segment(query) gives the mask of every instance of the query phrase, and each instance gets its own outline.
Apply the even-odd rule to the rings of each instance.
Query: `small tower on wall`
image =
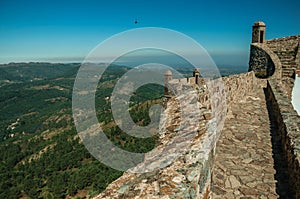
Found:
[[[193,72],[193,76],[195,79],[195,84],[199,84],[199,80],[200,74],[197,68],[195,68]]]
[[[169,83],[172,79],[172,72],[169,70],[167,70],[164,75],[164,81],[165,85],[164,88],[164,93],[165,97],[169,97],[170,96],[169,89],[169,85],[168,85]]]
[[[252,27],[252,43],[263,43],[265,42],[266,26],[264,22],[260,21],[256,22],[255,22]]]
[[[252,30],[252,43],[250,46],[249,71],[254,71],[256,77],[261,78],[267,78],[273,75],[275,71],[275,66],[273,61],[266,49],[268,47],[265,41],[266,30],[266,26],[264,22],[260,21],[253,23]]]

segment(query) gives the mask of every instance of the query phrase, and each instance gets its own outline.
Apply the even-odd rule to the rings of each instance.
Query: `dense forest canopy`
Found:
[[[81,64],[22,63],[17,64],[0,65],[0,105],[1,109],[0,118],[0,148],[1,152],[0,161],[0,198],[18,198],[25,196],[32,198],[49,198],[82,197],[88,195],[94,195],[102,191],[112,181],[120,176],[122,172],[111,169],[93,158],[83,145],[76,132],[72,117],[72,90],[76,74]],[[119,66],[110,66],[102,76],[96,94],[96,109],[99,122],[103,124],[103,128],[108,138],[118,146],[132,152],[147,152],[155,146],[155,137],[143,139],[129,136],[118,128],[113,121],[107,97],[111,95],[112,90],[118,78],[124,74],[130,68]],[[138,89],[132,97],[130,114],[134,121],[140,125],[145,125],[149,123],[148,109],[154,103],[159,103],[163,93],[163,87],[156,85],[147,85]]]

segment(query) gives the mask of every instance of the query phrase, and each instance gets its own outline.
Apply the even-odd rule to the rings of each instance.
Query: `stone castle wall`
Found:
[[[253,70],[258,78],[266,78],[270,77],[275,78],[292,78],[294,74],[296,69],[300,69],[300,35],[296,35],[298,36],[293,36],[282,38],[265,41],[264,43],[251,43],[250,53],[249,70]]]
[[[282,86],[281,86],[274,80],[269,80],[267,87],[267,97],[270,102],[271,106],[270,110],[273,115],[276,119],[276,120],[281,138],[282,147],[284,151],[286,157],[285,158],[288,164],[288,171],[291,177],[290,183],[293,187],[295,192],[296,198],[300,198],[300,146],[300,117],[294,109],[288,96],[286,96],[282,90]]]
[[[282,77],[288,77],[292,78],[294,74],[294,70],[296,69],[300,69],[300,64],[299,59],[300,49],[299,45],[300,39],[300,35],[296,35],[298,36],[293,36],[282,38],[270,40],[266,41],[266,43],[267,47],[277,55],[281,63],[282,69]]]
[[[255,89],[264,87],[266,83],[266,81],[256,78],[253,72],[250,72],[246,73],[224,77],[223,78],[223,83],[224,81],[226,95],[227,103],[230,107],[230,104],[242,99],[245,96],[251,91],[255,90]]]
[[[296,71],[300,69],[300,35],[293,36],[270,40],[260,43],[252,43],[250,52],[249,71],[253,70],[256,76],[262,78],[268,78],[268,82],[266,90],[267,99],[270,107],[269,109],[271,117],[275,118],[278,128],[283,149],[288,166],[288,171],[291,177],[289,180],[290,185],[293,186],[295,192],[296,198],[300,198],[300,133],[300,118],[295,111],[291,102],[291,91],[294,83],[293,79]]]
[[[153,172],[141,174],[134,174],[126,172],[118,179],[109,185],[106,190],[101,193],[97,198],[133,198],[137,196],[144,198],[209,198],[210,196],[212,171],[215,151],[215,144],[218,138],[218,132],[209,131],[209,124],[214,116],[211,112],[212,103],[216,103],[212,106],[219,108],[221,111],[214,114],[221,119],[226,115],[222,115],[222,111],[226,112],[230,111],[232,103],[245,97],[247,93],[256,88],[265,85],[266,81],[262,80],[256,78],[253,72],[250,72],[242,74],[229,76],[222,78],[223,86],[223,93],[218,92],[221,85],[216,83],[218,79],[212,82],[215,96],[215,101],[211,103],[209,90],[202,87],[195,87],[193,93],[197,93],[198,99],[194,99],[189,93],[182,96],[178,94],[177,98],[183,98],[183,104],[199,103],[200,112],[200,123],[185,124],[180,127],[180,112],[176,103],[176,97],[172,97],[168,99],[165,112],[163,114],[161,120],[164,127],[159,131],[158,149],[165,148],[170,148],[167,144],[179,131],[179,127],[183,128],[188,127],[183,134],[184,141],[189,136],[193,135],[191,146],[175,161],[171,165]],[[188,85],[182,85],[178,82],[172,86],[182,89]],[[182,143],[180,142],[173,146],[168,150],[176,150]],[[202,154],[209,153],[205,159]],[[213,144],[208,146],[206,142],[210,142]],[[196,113],[192,109],[191,114]],[[197,132],[195,136],[191,133]]]
[[[253,43],[255,44],[251,44],[250,53],[250,62],[249,60],[250,70],[256,71],[255,72],[256,77],[261,78],[267,78],[265,77],[275,76],[279,78],[281,77],[281,63],[279,59],[276,54],[273,53],[266,45],[259,43]],[[273,73],[277,72],[276,73],[276,74]]]
[[[203,141],[206,136],[216,139],[212,135],[208,133],[208,124],[213,117],[211,110],[212,104],[208,90],[202,90],[198,88],[194,90],[199,98],[197,100],[200,104],[201,123],[197,124],[189,124],[184,135],[189,136],[191,132],[198,132],[191,145],[188,150],[175,161],[171,165],[153,172],[141,174],[133,174],[126,172],[118,179],[109,185],[105,191],[96,198],[133,198],[137,196],[144,198],[210,198],[212,170],[214,163],[214,159],[215,147],[209,151],[208,159],[203,159],[201,155],[203,152]],[[296,187],[300,187],[300,134],[300,118],[293,109],[289,98],[284,92],[279,89],[285,88],[278,84],[277,80],[268,80],[256,78],[254,72],[249,72],[243,74],[227,76],[222,78],[224,91],[226,98],[226,112],[231,111],[231,105],[237,101],[242,100],[250,92],[256,89],[261,89],[267,87],[267,95],[272,105],[272,109],[276,117],[282,138],[282,142],[286,155],[289,166],[289,172],[293,175],[292,184]],[[171,97],[167,102],[167,108],[164,113],[162,119],[165,127],[159,132],[159,143],[158,148],[164,148],[169,140],[176,135],[179,129],[180,120],[179,113],[175,98]],[[186,95],[184,101],[186,104],[195,103],[195,100]],[[216,100],[217,106],[224,106],[223,100]],[[299,190],[294,188],[298,198],[300,196]],[[218,86],[213,88],[218,90]]]
[[[297,198],[300,198],[300,133],[300,118],[295,111],[291,102],[291,93],[294,82],[293,80],[296,70],[300,70],[300,35],[296,35],[277,39],[252,43],[250,50],[249,71],[253,70],[257,78],[268,78],[266,93],[267,102],[270,116],[274,121],[270,121],[272,125],[276,125],[278,128],[282,146],[288,166],[288,171],[291,177],[289,180],[289,184],[293,187]]]
[[[225,120],[226,113],[231,111],[233,103],[244,99],[247,94],[257,89],[265,88],[267,101],[269,101],[271,114],[275,117],[281,135],[282,145],[288,164],[289,173],[293,176],[291,183],[294,187],[296,198],[300,198],[300,117],[298,116],[291,103],[291,90],[293,83],[292,78],[296,69],[300,69],[300,35],[265,41],[263,40],[258,43],[252,43],[250,51],[249,72],[237,75],[233,75],[225,77],[209,82],[209,85],[204,85],[204,79],[201,79],[201,84],[195,85],[195,80],[191,78],[179,80],[172,80],[169,85],[175,92],[176,98],[168,92],[166,96],[168,97],[165,110],[161,117],[162,127],[159,132],[158,145],[155,150],[161,150],[166,148],[170,151],[175,151],[186,144],[184,140],[192,139],[191,145],[176,160],[166,167],[157,170],[153,172],[138,174],[134,174],[126,172],[118,179],[110,184],[97,198],[194,198],[211,198],[210,192],[212,181],[212,170],[214,163],[215,148],[220,132],[218,131],[211,131],[210,126],[216,119]],[[182,99],[182,106],[190,107],[188,118],[196,117],[195,113],[200,114],[200,122],[194,122],[186,123],[181,126],[180,109],[176,97]],[[172,145],[168,145],[169,141],[176,136],[180,132],[184,132],[178,136],[179,142]],[[199,105],[199,112],[191,109],[189,104],[195,104]],[[193,90],[180,96],[180,91],[188,89],[192,86]],[[214,127],[219,129],[218,122]],[[209,154],[203,158],[206,151]],[[155,160],[155,151],[152,154]],[[204,142],[208,140],[209,146]]]
[[[265,87],[267,81],[256,78],[253,72],[243,73],[243,74],[227,76],[222,78],[222,84],[215,83],[212,80],[212,85],[210,89],[214,89],[212,93],[207,89],[202,92],[198,93],[198,100],[200,104],[206,107],[210,110],[213,106],[214,112],[211,116],[211,112],[208,113],[207,111],[203,112],[202,119],[206,120],[210,120],[212,117],[217,119],[215,141],[212,142],[216,144],[222,129],[222,126],[225,120],[226,114],[229,111],[231,111],[231,105],[237,101],[244,99],[247,93],[251,92],[255,89]],[[211,190],[210,187],[213,164],[214,160],[214,156],[215,148],[213,148],[211,154],[210,159],[207,161],[211,164],[205,164],[200,171],[199,175],[203,175],[202,171],[209,171],[209,177],[205,177],[206,181],[199,181],[199,187],[206,187],[205,191],[206,190]],[[195,198],[204,198],[202,197],[205,193],[199,193],[199,197]],[[223,88],[223,92],[221,92],[221,85]],[[211,100],[213,96],[213,103]]]

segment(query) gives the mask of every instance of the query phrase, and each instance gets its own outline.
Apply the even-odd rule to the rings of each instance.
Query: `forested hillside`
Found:
[[[101,192],[110,182],[123,174],[106,166],[94,159],[81,143],[73,124],[71,104],[72,89],[76,73],[80,65],[76,64],[25,63],[17,64],[0,65],[0,154],[0,198],[71,198],[91,196]],[[144,152],[151,150],[155,145],[155,137],[146,139],[134,138],[121,131],[112,120],[108,95],[109,97],[118,78],[127,71],[128,67],[110,66],[103,76],[96,94],[96,107],[98,119],[102,124],[107,137],[117,145],[129,151]],[[149,124],[148,108],[155,103],[160,103],[163,92],[163,87],[156,85],[146,85],[137,90],[135,94],[131,99],[132,105],[130,112],[134,121],[141,125]]]

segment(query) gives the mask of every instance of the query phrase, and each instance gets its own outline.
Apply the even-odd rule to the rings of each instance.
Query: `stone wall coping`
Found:
[[[278,84],[275,80],[269,80],[268,82],[270,86],[271,87],[276,100],[280,110],[281,115],[286,127],[287,133],[292,142],[291,142],[295,148],[294,152],[300,157],[300,117],[294,109],[292,104],[289,98],[280,90],[280,86]]]
[[[300,39],[300,35],[293,35],[295,36],[290,36],[278,38],[267,40],[266,39],[267,44],[269,42],[275,42],[282,41],[291,40]]]
[[[287,95],[283,92],[281,87],[280,82],[273,80],[269,80],[267,86],[267,91],[272,104],[272,108],[276,118],[281,136],[281,140],[282,144],[285,154],[288,165],[288,171],[291,177],[291,186],[293,186],[296,196],[295,198],[300,198],[300,188],[299,190],[300,184],[300,117],[294,109],[292,104],[290,100]]]
[[[285,127],[286,133],[285,137],[286,136],[284,141],[289,143],[289,149],[287,149],[291,154],[294,158],[292,161],[294,165],[288,165],[293,168],[297,170],[298,171],[293,171],[295,176],[294,175],[295,180],[300,178],[300,117],[294,109],[292,104],[289,98],[280,90],[281,88],[275,80],[269,80],[268,83],[273,93],[280,112],[281,117]]]

